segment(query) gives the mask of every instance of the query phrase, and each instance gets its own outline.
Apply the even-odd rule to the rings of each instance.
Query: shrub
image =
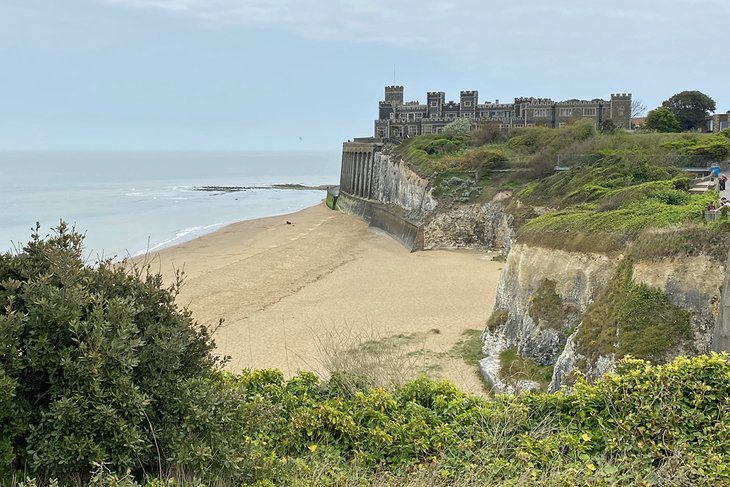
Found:
[[[180,310],[174,303],[177,287],[163,288],[160,276],[143,272],[129,273],[121,266],[105,261],[92,268],[85,265],[82,250],[82,238],[62,223],[51,237],[41,238],[38,230],[18,254],[0,254],[0,384],[5,402],[11,401],[12,407],[0,409],[0,422],[5,418],[3,441],[0,445],[3,460],[63,479],[88,476],[93,464],[103,462],[121,471],[155,463],[156,455],[148,446],[158,440],[164,441],[179,424],[179,412],[170,408],[186,380],[208,376],[218,361],[210,354],[214,346],[205,329],[195,326],[188,311]],[[166,452],[174,451],[176,445],[164,444]]]
[[[500,129],[499,123],[485,123],[480,125],[477,129],[471,132],[470,139],[473,146],[481,146],[489,144],[494,144],[504,142],[507,138],[506,130]]]

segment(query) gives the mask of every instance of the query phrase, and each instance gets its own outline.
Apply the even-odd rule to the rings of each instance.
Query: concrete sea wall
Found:
[[[437,204],[431,193],[428,180],[414,173],[397,155],[385,153],[383,145],[375,142],[346,142],[343,146],[340,192],[337,201],[337,208],[342,211],[362,218],[375,228],[381,229],[400,241],[410,250],[419,250],[423,248],[423,235],[422,226],[428,215],[435,209]]]

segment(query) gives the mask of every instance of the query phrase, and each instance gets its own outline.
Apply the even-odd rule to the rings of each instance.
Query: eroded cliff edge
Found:
[[[513,245],[500,280],[493,314],[483,334],[485,358],[479,364],[486,381],[500,391],[546,388],[552,391],[571,384],[577,371],[592,379],[614,369],[616,359],[628,354],[663,363],[678,355],[695,355],[711,351],[714,336],[720,324],[723,284],[727,272],[725,264],[708,255],[660,256],[639,256],[629,248],[625,253],[608,254],[566,251],[517,243]]]

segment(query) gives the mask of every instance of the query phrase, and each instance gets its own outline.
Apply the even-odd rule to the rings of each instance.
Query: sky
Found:
[[[385,84],[404,84],[406,100],[425,100],[426,91],[445,91],[448,99],[458,100],[459,90],[479,90],[480,101],[507,101],[520,96],[550,97],[557,100],[573,98],[608,98],[612,92],[630,92],[651,109],[679,90],[700,90],[714,98],[721,113],[730,110],[730,55],[728,51],[729,0],[511,0],[83,0],[0,0],[0,150],[336,150],[345,139],[370,135]]]

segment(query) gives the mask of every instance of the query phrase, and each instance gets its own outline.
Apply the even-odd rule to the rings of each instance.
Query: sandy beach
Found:
[[[220,354],[231,356],[227,367],[234,372],[246,368],[280,368],[288,377],[303,369],[326,375],[333,362],[357,358],[370,368],[385,361],[400,372],[407,368],[425,371],[431,376],[448,378],[467,391],[484,391],[475,367],[465,363],[458,351],[469,330],[482,330],[493,305],[495,289],[502,263],[493,261],[488,253],[462,250],[411,253],[387,235],[371,230],[362,220],[330,210],[322,204],[292,214],[242,222],[149,256],[154,266],[169,280],[179,268],[187,275],[178,302],[189,307],[197,321],[211,326],[224,319],[224,326],[214,334]]]

